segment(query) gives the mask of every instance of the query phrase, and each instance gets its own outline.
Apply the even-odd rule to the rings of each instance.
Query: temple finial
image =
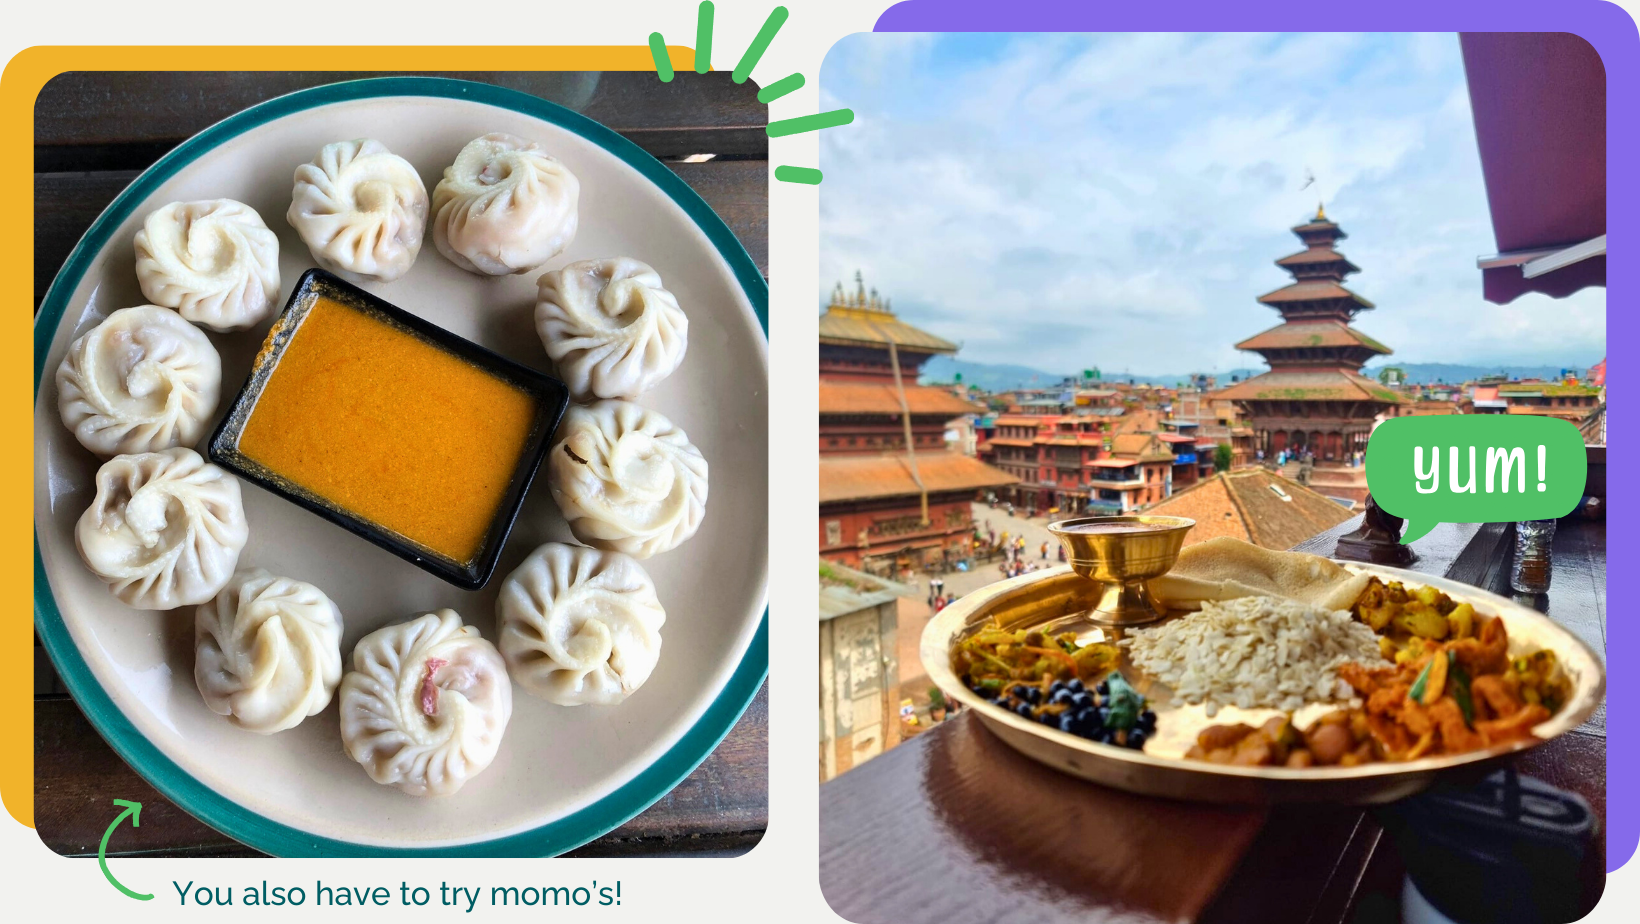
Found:
[[[1318,202],[1318,207],[1315,220],[1320,221],[1327,221],[1323,203]]]

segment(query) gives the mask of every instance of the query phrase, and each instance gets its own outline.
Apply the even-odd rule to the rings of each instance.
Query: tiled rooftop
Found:
[[[891,341],[899,347],[927,353],[955,354],[959,348],[956,344],[905,323],[889,311],[860,307],[847,307],[834,305],[821,315],[818,327],[819,339],[822,344],[885,346]]]
[[[918,494],[918,486],[911,473],[910,462],[905,454],[870,456],[827,455],[821,457],[819,465],[819,503]],[[976,459],[959,453],[938,451],[917,454],[917,469],[925,489],[930,492],[969,490],[1013,484],[1017,479]]]
[[[1221,473],[1179,492],[1148,509],[1146,513],[1188,517],[1198,522],[1186,537],[1187,545],[1227,535],[1271,549],[1288,549],[1350,518],[1353,514],[1342,505],[1305,486],[1259,467],[1235,472]],[[1271,488],[1278,488],[1289,499],[1285,500]]]
[[[822,380],[819,384],[819,412],[823,414],[901,414],[901,407],[897,390],[893,385],[866,382],[837,382]],[[981,407],[966,402],[942,388],[907,384],[905,388],[907,404],[912,414],[921,414],[955,416],[980,411]]]

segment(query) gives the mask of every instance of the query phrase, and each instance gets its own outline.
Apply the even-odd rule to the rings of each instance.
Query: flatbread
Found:
[[[1232,537],[1220,537],[1187,547],[1182,551],[1172,570],[1148,584],[1155,595],[1170,608],[1197,609],[1204,600],[1224,600],[1253,595],[1272,595],[1327,609],[1350,609],[1363,592],[1370,577],[1354,573],[1325,558],[1307,553],[1269,550]]]

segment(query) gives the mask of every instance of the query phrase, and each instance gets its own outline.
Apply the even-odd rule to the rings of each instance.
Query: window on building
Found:
[[[828,546],[835,546],[841,544],[842,540],[842,529],[840,520],[829,520],[825,522],[826,542]]]

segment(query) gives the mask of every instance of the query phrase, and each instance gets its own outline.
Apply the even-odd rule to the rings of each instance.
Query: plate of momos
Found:
[[[318,87],[248,109],[182,144],[133,182],[94,223],[49,290],[36,322],[35,502],[37,631],[68,688],[105,739],[166,796],[223,832],[274,855],[446,854],[537,855],[561,852],[600,835],[653,802],[693,768],[733,724],[767,673],[767,285],[724,223],[667,168],[606,128],[540,99],[493,86],[432,78],[385,78]],[[561,379],[572,396],[486,586],[468,592],[209,461],[208,443],[275,327],[298,279],[314,266],[505,358]]]

